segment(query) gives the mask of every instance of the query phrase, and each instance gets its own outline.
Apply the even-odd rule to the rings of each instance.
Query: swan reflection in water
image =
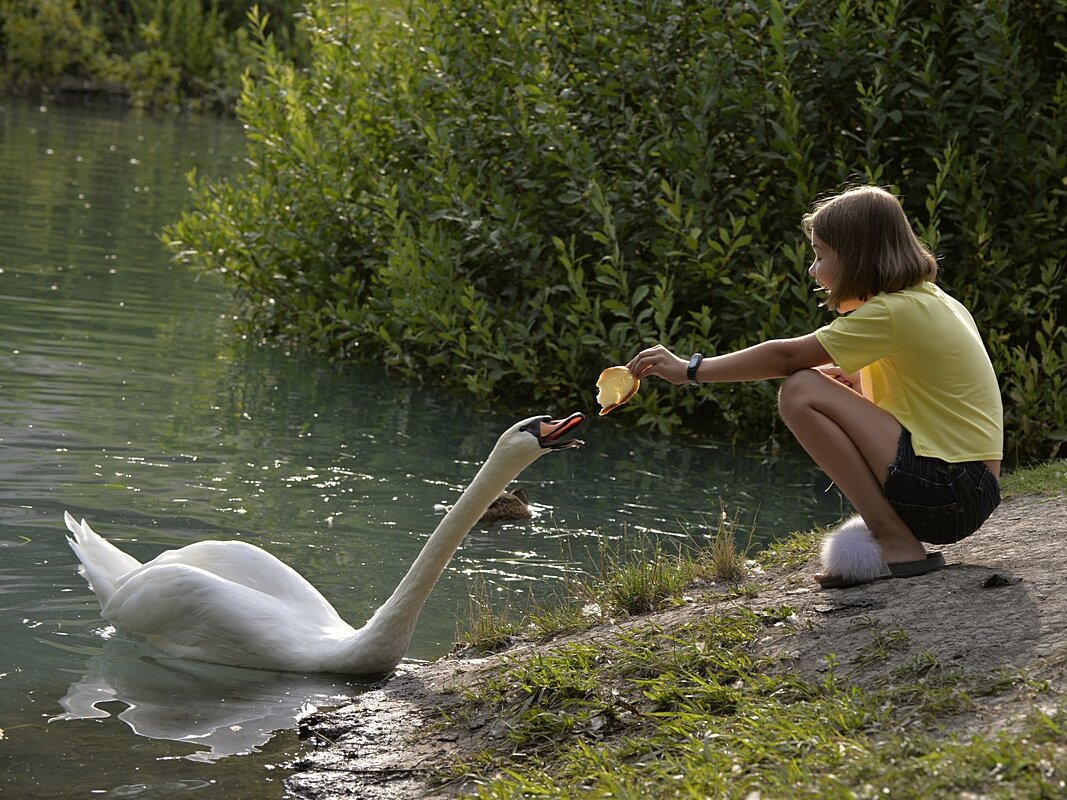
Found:
[[[295,730],[298,718],[320,706],[340,706],[367,685],[348,682],[344,676],[300,675],[210,664],[170,657],[146,644],[117,635],[110,629],[101,632],[106,638],[103,653],[89,658],[84,675],[72,684],[59,703],[65,712],[51,718],[49,722],[107,718],[113,715],[105,706],[115,701],[127,706],[116,715],[140,736],[186,743],[202,748],[181,757],[193,761],[212,762],[228,756],[258,752],[278,731]]]

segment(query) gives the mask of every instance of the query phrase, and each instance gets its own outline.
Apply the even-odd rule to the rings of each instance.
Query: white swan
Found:
[[[375,678],[389,674],[404,656],[424,602],[459,545],[487,507],[519,473],[546,452],[581,445],[581,440],[563,438],[585,418],[579,412],[559,421],[542,415],[518,422],[503,434],[476,476],[432,534],[393,593],[358,631],[343,621],[330,603],[301,575],[265,550],[239,541],[204,541],[163,553],[143,565],[92,531],[88,524],[65,513],[69,544],[81,562],[80,572],[100,601],[102,616],[123,632],[139,636],[170,655],[208,662],[285,671],[341,673]]]

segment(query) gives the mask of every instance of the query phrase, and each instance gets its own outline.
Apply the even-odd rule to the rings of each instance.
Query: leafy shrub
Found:
[[[28,3],[23,0],[0,0],[0,53],[3,57],[5,83],[20,85],[32,81],[50,82],[64,75],[85,76],[94,69],[104,43],[101,30],[85,23],[78,11],[76,0],[34,0]]]
[[[437,0],[381,16],[354,2],[315,2],[306,19],[313,55],[306,71],[291,68],[260,32],[261,78],[245,82],[238,113],[247,127],[250,170],[238,183],[194,181],[196,206],[166,233],[173,248],[202,269],[223,272],[243,304],[248,327],[262,336],[289,338],[334,357],[371,359],[493,400],[590,404],[598,370],[658,341],[680,352],[722,352],[772,336],[800,335],[825,322],[804,272],[809,256],[798,221],[815,197],[854,181],[885,184],[899,194],[920,235],[943,257],[942,283],[971,307],[988,340],[1005,392],[1009,456],[1022,460],[1053,456],[1065,437],[1067,325],[1064,315],[1067,94],[1064,65],[1067,22],[1062,7],[1038,2],[912,3],[686,2],[682,0]],[[686,419],[743,437],[776,435],[772,382],[684,392],[650,381],[622,413],[637,413],[640,424],[670,431]]]
[[[251,3],[234,0],[0,0],[0,51],[4,64],[0,77],[0,87],[18,90],[41,85],[54,89],[60,83],[124,92],[135,106],[214,106],[231,109],[239,94],[243,71],[258,64],[249,43],[246,21]],[[270,20],[269,30],[285,58],[299,60],[306,45],[297,33],[294,18],[301,8],[300,0],[267,0],[254,6],[257,19]]]

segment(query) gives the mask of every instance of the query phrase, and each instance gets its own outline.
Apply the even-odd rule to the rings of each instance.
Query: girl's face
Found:
[[[808,271],[815,280],[819,287],[832,295],[841,267],[836,251],[824,243],[814,232],[811,241],[815,257]],[[850,311],[861,305],[863,301],[851,300],[843,302],[838,308],[839,313]]]
[[[839,274],[839,266],[836,252],[822,241],[818,236],[813,233],[811,242],[815,257],[808,271],[815,280],[819,287],[832,293],[834,282]]]

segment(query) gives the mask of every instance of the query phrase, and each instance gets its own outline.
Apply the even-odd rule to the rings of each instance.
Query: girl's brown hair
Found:
[[[879,293],[900,291],[925,281],[935,281],[938,263],[929,250],[915,235],[897,198],[889,192],[877,186],[860,186],[816,203],[811,212],[803,217],[802,226],[809,239],[814,235],[835,252],[840,269],[827,305],[836,310],[848,300],[865,300]]]

